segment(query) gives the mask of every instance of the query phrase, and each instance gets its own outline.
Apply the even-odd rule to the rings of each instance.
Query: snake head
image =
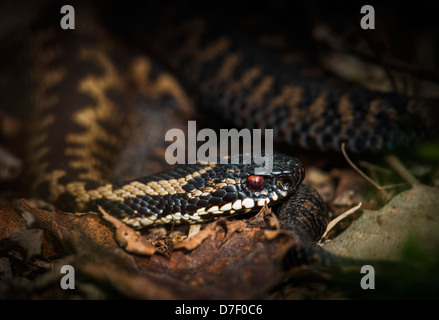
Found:
[[[299,186],[303,180],[304,176],[304,169],[302,164],[296,159],[290,156],[277,153],[273,153],[271,157],[266,160],[270,162],[271,171],[264,174],[258,174],[257,170],[259,166],[252,159],[251,163],[244,163],[242,155],[238,164],[217,164],[212,171],[211,180],[207,183],[207,187],[202,189],[202,191],[210,194],[205,194],[207,202],[203,205],[204,209],[198,209],[200,214],[209,213],[221,215],[246,213],[253,211],[257,211],[266,203],[270,206],[278,204],[289,198]]]
[[[247,196],[255,199],[256,206],[254,208],[260,208],[266,203],[270,206],[277,204],[290,197],[295,192],[302,182],[305,174],[303,165],[298,160],[293,157],[278,153],[274,153],[272,157],[271,172],[261,175],[254,173],[254,165],[247,168],[241,178],[241,182],[243,189]]]

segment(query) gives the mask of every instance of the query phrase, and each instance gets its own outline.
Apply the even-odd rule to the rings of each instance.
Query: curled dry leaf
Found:
[[[183,248],[189,251],[195,249],[199,245],[205,240],[210,237],[214,237],[217,232],[221,229],[224,228],[226,232],[223,242],[227,241],[231,235],[235,232],[239,232],[245,225],[244,221],[239,220],[231,221],[227,223],[225,219],[220,219],[208,225],[200,232],[184,241],[177,243],[174,247],[174,249],[181,249]]]
[[[146,238],[140,235],[133,229],[129,227],[118,219],[110,215],[104,210],[100,206],[99,209],[102,214],[104,219],[114,225],[115,229],[115,238],[119,245],[129,252],[142,255],[150,255],[154,254],[157,250],[153,245],[146,240]]]

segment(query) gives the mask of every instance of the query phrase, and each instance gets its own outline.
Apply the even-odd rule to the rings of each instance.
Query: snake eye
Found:
[[[291,182],[289,178],[287,177],[279,177],[276,182],[278,187],[282,190],[287,191],[289,190],[291,186]]]
[[[261,176],[252,175],[248,177],[247,178],[246,183],[247,187],[253,191],[261,191],[264,187],[264,178]]]

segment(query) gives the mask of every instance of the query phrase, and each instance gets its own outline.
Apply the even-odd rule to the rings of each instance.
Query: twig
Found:
[[[360,160],[359,162],[360,166],[361,166],[370,170],[381,172],[382,174],[389,175],[392,173],[392,170],[363,160]]]
[[[383,191],[383,187],[378,184],[368,176],[353,163],[348,156],[345,149],[345,145],[344,141],[341,145],[341,149],[342,153],[346,160],[354,170],[356,170],[364,179],[370,183],[376,188],[381,191],[382,189]]]
[[[321,238],[322,239],[324,239],[329,231],[334,228],[335,225],[348,216],[352,214],[361,208],[362,204],[362,202],[361,201],[358,205],[346,211],[337,217],[330,221],[328,225],[327,226],[326,230]]]
[[[377,183],[367,175],[352,162],[349,158],[346,152],[345,147],[345,143],[341,143],[341,150],[346,160],[351,166],[354,170],[355,170],[367,181],[372,184],[375,188],[381,192],[386,199],[389,199],[389,194],[384,190],[401,186],[402,184],[401,183],[384,186],[382,186]]]
[[[419,185],[421,184],[407,169],[396,156],[392,155],[386,155],[385,158],[386,160],[397,173],[406,181],[412,185]]]

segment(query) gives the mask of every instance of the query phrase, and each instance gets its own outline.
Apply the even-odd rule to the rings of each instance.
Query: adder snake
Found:
[[[164,129],[181,125],[171,120],[175,115],[189,120],[203,114],[210,118],[222,117],[231,126],[251,128],[273,128],[276,142],[285,142],[293,146],[326,150],[339,150],[342,141],[353,152],[375,151],[407,144],[418,138],[422,122],[421,112],[413,106],[413,100],[398,95],[368,91],[349,84],[336,82],[321,70],[318,77],[313,76],[314,69],[293,54],[288,42],[270,35],[271,30],[263,29],[257,18],[226,14],[227,10],[218,9],[213,15],[199,14],[191,6],[165,10],[155,3],[151,9],[144,8],[141,14],[133,8],[130,12],[141,17],[128,26],[128,18],[120,23],[108,23],[114,32],[103,29],[105,24],[98,22],[99,12],[84,4],[75,6],[75,30],[62,30],[59,26],[59,4],[48,6],[28,28],[13,35],[4,55],[14,56],[20,46],[19,72],[12,66],[15,79],[10,81],[14,104],[29,117],[26,126],[26,181],[30,181],[32,193],[57,204],[59,208],[74,211],[96,210],[99,204],[129,225],[140,228],[161,223],[199,222],[227,214],[235,214],[259,209],[265,202],[274,205],[294,196],[316,201],[317,205],[304,214],[324,225],[327,219],[322,199],[306,187],[300,186],[303,176],[303,166],[293,157],[275,154],[273,176],[255,177],[251,166],[195,164],[180,167],[124,183],[111,184],[111,167],[127,158],[116,159],[131,132],[126,123],[135,123],[126,110],[136,109],[135,118],[141,114],[145,115],[139,122],[148,121],[156,127],[143,133],[143,144],[147,145],[146,162],[154,164],[147,169],[154,171],[160,148],[148,139],[155,135],[163,136]],[[195,105],[199,107],[195,113],[191,107]],[[134,45],[129,36],[136,38]]]

